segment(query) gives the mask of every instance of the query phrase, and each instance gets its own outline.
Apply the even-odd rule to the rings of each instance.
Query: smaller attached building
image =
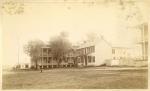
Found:
[[[130,53],[131,49],[130,48],[124,47],[112,47],[112,60],[107,60],[106,64],[109,66],[133,66],[134,64],[134,62],[131,57],[131,51]]]
[[[95,65],[95,57],[94,53],[95,51],[95,47],[93,43],[86,43],[82,44],[79,48],[76,49],[76,54],[78,66],[91,66]]]
[[[29,69],[30,69],[31,65],[30,67],[30,64],[26,63],[23,63],[15,65],[15,67],[13,68],[22,70]]]

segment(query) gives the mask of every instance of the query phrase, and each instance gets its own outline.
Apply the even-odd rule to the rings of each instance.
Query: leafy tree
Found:
[[[53,37],[49,42],[49,45],[51,49],[53,57],[56,61],[58,66],[59,67],[62,61],[65,57],[65,55],[71,48],[71,44],[67,38],[67,36],[66,32],[62,32],[62,33],[59,34],[61,35]]]
[[[42,46],[44,46],[44,42],[40,40],[32,40],[28,42],[24,47],[24,52],[31,57],[31,61],[35,63],[36,65],[35,69],[36,68],[37,70],[37,65],[38,67],[37,62],[38,61],[41,49]]]

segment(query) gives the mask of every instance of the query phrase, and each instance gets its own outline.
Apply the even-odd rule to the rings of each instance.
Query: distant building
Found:
[[[129,51],[131,49],[124,47],[112,47],[112,57],[114,60],[119,59],[117,60],[124,59],[130,58],[128,57],[130,56]]]
[[[26,69],[30,69],[31,65],[30,67],[30,64],[26,63],[23,63],[15,65],[14,69],[23,69],[21,70]]]
[[[140,47],[137,49],[140,49],[140,54],[141,54],[138,60],[137,59],[135,65],[138,66],[148,66],[148,23],[145,23],[138,25],[135,27],[139,29],[139,33],[140,37],[136,44],[136,46]]]
[[[109,60],[106,61],[106,65],[111,66],[133,66],[134,64],[134,60],[132,60],[132,58],[131,54],[132,56],[131,51],[132,51],[131,48],[123,47],[112,47],[112,58],[113,59]]]
[[[144,23],[140,25],[139,26],[141,30],[141,41],[140,39],[139,43],[142,47],[142,56],[143,60],[148,60],[148,23]]]

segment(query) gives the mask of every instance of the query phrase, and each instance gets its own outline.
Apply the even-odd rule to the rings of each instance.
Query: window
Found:
[[[113,59],[116,59],[114,56]]]
[[[25,65],[25,68],[28,68],[28,65]]]
[[[112,54],[115,54],[115,49],[112,49]]]
[[[86,53],[86,48],[83,49],[84,53],[85,55]]]
[[[93,56],[93,62],[95,62],[95,56]]]
[[[80,62],[81,64],[81,60],[80,57],[77,58],[79,64]]]
[[[91,48],[93,47],[89,47],[89,53],[91,53]]]
[[[120,59],[123,59],[123,57],[120,57]]]
[[[95,52],[95,47],[93,45],[91,49],[92,51],[90,52]]]
[[[94,47],[90,47],[90,53],[94,52],[93,51],[92,48]]]
[[[47,59],[48,58],[44,57],[44,60],[47,61]]]
[[[92,57],[88,56],[88,62],[91,63],[91,58]]]
[[[81,59],[81,63],[84,63],[84,61],[85,60]]]
[[[85,48],[85,54],[87,54],[88,50],[88,48]]]
[[[86,48],[86,53],[89,53],[89,47]]]
[[[51,54],[51,50],[49,48],[48,52],[49,56]]]

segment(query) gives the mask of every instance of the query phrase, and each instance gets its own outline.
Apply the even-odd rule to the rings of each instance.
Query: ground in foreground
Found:
[[[148,86],[148,71],[146,70],[105,70],[87,69],[89,68],[84,69],[71,68],[67,69],[61,69],[45,70],[44,72],[40,73],[40,71],[28,71],[16,72],[12,72],[5,74],[3,74],[2,80],[2,85],[3,89],[51,89],[55,88],[60,89],[95,89],[93,88],[100,89],[146,89]]]

